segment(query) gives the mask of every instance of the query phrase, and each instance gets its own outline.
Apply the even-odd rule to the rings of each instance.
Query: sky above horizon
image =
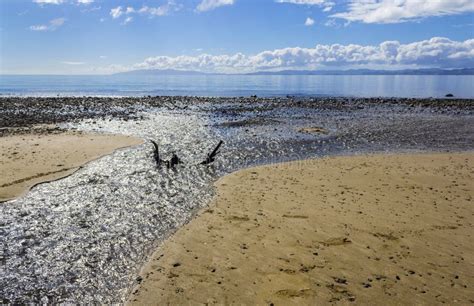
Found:
[[[294,69],[344,69],[361,68],[384,69],[421,68],[459,68],[474,67],[474,0],[166,0],[0,0],[0,74],[105,74],[138,69],[174,69],[210,72],[245,72]]]

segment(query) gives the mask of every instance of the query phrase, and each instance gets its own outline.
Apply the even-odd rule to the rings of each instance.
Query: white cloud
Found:
[[[181,5],[176,4],[174,0],[170,0],[165,4],[158,7],[153,7],[143,6],[139,9],[135,9],[134,7],[128,7],[124,9],[123,7],[119,6],[115,8],[111,9],[110,14],[115,20],[123,15],[139,14],[143,15],[147,15],[151,17],[158,16],[165,16],[169,14],[174,11],[181,9]],[[125,24],[131,21],[133,18],[129,16],[125,18],[124,22],[121,24]]]
[[[315,5],[324,7],[323,11],[326,12],[330,12],[335,4],[333,1],[329,0],[276,0],[277,3],[287,3],[299,5],[306,5],[311,6]]]
[[[123,11],[121,6],[118,6],[118,7],[111,9],[110,14],[114,19],[118,18],[125,12]]]
[[[48,30],[48,26],[46,25],[32,25],[31,27],[30,25],[30,30],[35,31],[46,31]]]
[[[121,24],[123,25],[126,25],[132,21],[133,21],[133,17],[129,16],[128,17],[127,16]]]
[[[107,59],[107,56],[103,55],[99,56],[100,59]]]
[[[326,0],[278,0],[275,2],[282,3],[288,3],[302,5],[321,5],[326,2],[329,2]]]
[[[64,3],[73,3],[73,1],[71,0],[70,1],[66,0],[33,0],[34,3],[37,3],[41,5],[48,4],[54,4],[56,5]],[[73,0],[79,5],[90,5],[88,4],[94,3],[95,0]]]
[[[329,19],[323,24],[327,27],[330,27],[339,28],[339,25],[335,19]]]
[[[307,19],[305,21],[305,26],[310,26],[314,25],[315,22],[313,21],[315,20],[309,17],[307,17]]]
[[[348,11],[334,14],[330,17],[342,18],[352,22],[377,23],[397,23],[418,20],[422,18],[433,16],[454,15],[469,12],[474,12],[474,0],[351,0],[348,6]]]
[[[85,63],[86,62],[70,61],[64,61],[60,63],[63,63],[61,64],[70,65],[76,65],[74,66],[80,65],[84,65]]]
[[[30,30],[35,31],[53,31],[55,30],[64,24],[66,20],[65,18],[58,18],[50,21],[49,24],[45,25],[33,25],[29,27]]]
[[[212,10],[222,6],[231,5],[235,4],[234,3],[234,0],[202,0],[196,8],[197,11],[202,12]]]
[[[43,4],[60,4],[64,2],[64,0],[33,0],[34,3]]]
[[[408,44],[402,44],[397,41],[387,41],[377,45],[370,45],[366,46],[353,44],[345,45],[338,44],[328,45],[317,45],[313,48],[304,48],[296,47],[266,51],[250,56],[239,53],[232,55],[215,55],[203,54],[196,56],[160,56],[147,58],[141,63],[135,65],[128,69],[180,69],[213,72],[249,72],[258,70],[299,69],[314,69],[324,67],[363,67],[372,66],[394,68],[407,66],[414,67],[474,67],[474,39],[463,41],[455,41],[445,38],[435,37],[428,40],[420,41]]]
[[[143,14],[148,14],[152,16],[163,16],[167,15],[170,11],[170,7],[166,5],[164,6],[157,7],[153,7],[143,6],[139,11],[138,9],[138,13]]]

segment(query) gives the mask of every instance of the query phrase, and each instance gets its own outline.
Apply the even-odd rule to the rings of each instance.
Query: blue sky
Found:
[[[245,72],[258,70],[380,68],[388,69],[426,67],[474,67],[474,0],[222,0],[115,0],[0,0],[0,74],[89,74],[110,73],[134,69],[183,69],[226,72]]]

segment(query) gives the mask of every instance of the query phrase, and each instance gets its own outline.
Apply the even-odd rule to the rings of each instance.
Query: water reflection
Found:
[[[247,96],[251,95],[268,96],[301,95],[326,96],[392,97],[443,97],[448,93],[452,93],[457,97],[474,98],[474,76],[438,76],[434,75],[426,76],[402,75],[337,75],[311,76],[281,75],[273,76],[231,75],[175,76],[125,76],[121,75],[103,76],[6,76],[2,75],[0,79],[0,95],[72,95],[79,96],[83,95],[102,96],[112,95],[121,96],[166,95],[230,96]]]

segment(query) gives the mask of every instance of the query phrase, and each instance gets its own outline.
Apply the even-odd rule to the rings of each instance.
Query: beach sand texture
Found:
[[[164,243],[154,254],[137,279],[138,285],[129,297],[129,304],[177,305],[216,304],[262,305],[337,304],[449,304],[465,305],[474,303],[474,251],[473,234],[474,208],[472,204],[474,155],[470,152],[457,154],[382,155],[347,157],[335,157],[265,166],[239,171],[222,178],[216,183],[217,193],[215,200],[195,218]]]
[[[85,163],[111,153],[117,149],[142,143],[140,139],[121,135],[87,134],[72,132],[65,132],[57,134],[33,134],[17,135],[0,137],[0,202],[13,199],[25,193],[33,186],[39,183],[55,180],[69,175]]]

